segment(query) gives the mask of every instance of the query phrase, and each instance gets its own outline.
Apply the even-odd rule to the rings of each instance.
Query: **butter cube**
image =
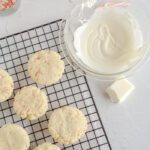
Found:
[[[133,84],[131,83],[126,79],[121,79],[123,80],[118,80],[114,82],[111,86],[106,89],[106,92],[110,98],[112,102],[117,102],[115,103],[120,102],[122,102],[135,88]]]

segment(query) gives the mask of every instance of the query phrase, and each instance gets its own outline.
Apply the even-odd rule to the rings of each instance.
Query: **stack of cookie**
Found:
[[[65,144],[71,144],[77,142],[85,133],[87,129],[87,121],[85,117],[81,111],[76,108],[67,106],[56,110],[51,114],[48,125],[49,131],[51,135],[58,143]],[[53,51],[45,50],[36,53],[31,57],[28,63],[28,70],[29,74],[34,81],[38,84],[47,86],[55,83],[59,81],[63,74],[64,70],[64,63],[59,54]],[[48,99],[45,93],[38,88],[34,86],[23,87],[20,91],[18,91],[14,98],[14,104],[13,102],[14,110],[18,116],[19,115],[23,119],[33,120],[37,119],[45,114],[48,109]],[[29,138],[27,134],[23,128],[17,125],[12,124],[8,124],[3,126],[0,130],[0,150],[27,150],[29,147]],[[5,101],[11,97],[13,91],[14,85],[12,77],[4,70],[0,69],[0,102]],[[59,150],[59,147],[56,146],[49,143],[44,143],[33,150]]]

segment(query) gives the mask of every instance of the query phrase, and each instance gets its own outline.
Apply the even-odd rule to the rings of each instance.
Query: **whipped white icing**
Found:
[[[88,21],[88,22],[84,24],[77,29],[74,34],[74,44],[76,51],[77,49],[77,54],[82,61],[90,68],[100,73],[108,73],[106,74],[117,73],[123,71],[130,68],[133,65],[144,55],[143,48],[143,36],[138,23],[136,19],[129,13],[125,11],[121,11],[120,9],[105,7],[101,8],[98,8],[92,16]]]

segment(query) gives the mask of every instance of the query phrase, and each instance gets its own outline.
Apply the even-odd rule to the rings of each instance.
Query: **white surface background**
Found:
[[[132,81],[136,88],[135,90],[128,98],[124,103],[120,104],[112,104],[108,99],[104,93],[104,89],[111,83],[104,82],[100,82],[89,80],[90,86],[101,117],[111,145],[113,150],[150,150],[150,62],[143,67],[141,71],[137,73],[132,77],[128,80]],[[66,17],[69,13],[70,3],[69,5],[68,0],[22,0],[21,5],[18,11],[12,15],[8,16],[0,16],[0,37],[24,30],[33,27],[52,21],[58,19]],[[150,1],[143,0],[143,9],[147,9],[150,4]]]

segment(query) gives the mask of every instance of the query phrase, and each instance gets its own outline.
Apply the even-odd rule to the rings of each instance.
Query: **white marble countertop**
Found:
[[[114,104],[108,101],[108,99],[104,93],[104,89],[111,83],[105,82],[99,82],[89,79],[89,84],[102,120],[113,150],[150,150],[150,116],[149,118],[150,112],[150,62],[148,62],[141,70],[128,80],[132,81],[136,88],[135,90],[128,98],[124,103],[120,104]],[[52,21],[58,19],[66,17],[69,13],[70,6],[67,0],[22,0],[21,5],[16,13],[8,16],[0,16],[0,37],[3,37],[7,35],[11,34]],[[143,1],[144,9],[148,8],[148,5],[150,5],[150,1]]]

